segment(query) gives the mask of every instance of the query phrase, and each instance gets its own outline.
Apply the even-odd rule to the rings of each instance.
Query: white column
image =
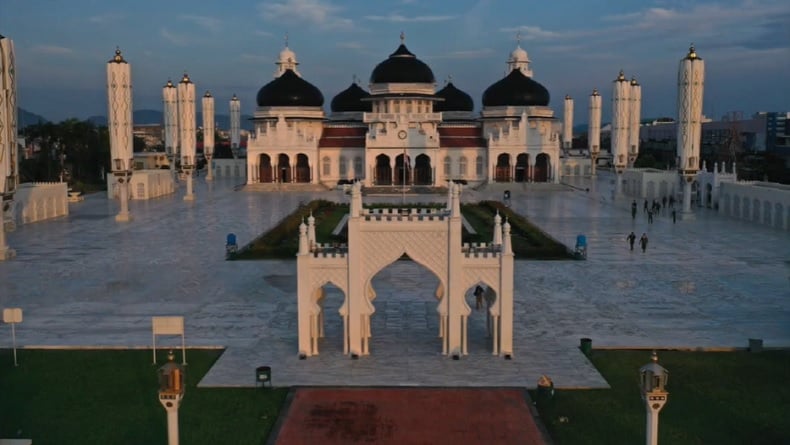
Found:
[[[116,217],[116,221],[131,221],[131,216],[128,209],[129,181],[132,175],[133,163],[133,138],[132,134],[133,120],[132,87],[130,66],[122,56],[120,49],[116,49],[114,57],[107,64],[108,118],[108,126],[111,154],[111,168],[118,181],[120,188],[120,212]]]
[[[600,137],[601,115],[601,97],[597,89],[594,89],[590,97],[589,106],[588,137],[588,148],[590,153],[591,163],[591,172],[592,176],[596,176],[596,165],[600,150]]]
[[[647,410],[646,423],[646,445],[658,445],[658,422],[659,414],[652,409],[648,405]]]
[[[187,190],[183,199],[189,201],[194,200],[192,172],[196,164],[196,125],[195,96],[195,85],[190,79],[186,72],[177,87],[178,97],[179,125],[180,145],[182,169],[185,173],[187,181]]]
[[[5,234],[3,208],[6,203],[12,205],[18,179],[17,171],[17,117],[14,45],[12,39],[0,36],[0,261],[11,259],[15,256],[15,251],[8,246]]]
[[[684,185],[683,207],[682,213],[687,214],[691,212],[691,185],[689,179],[694,177],[699,169],[699,164],[701,137],[701,126],[705,72],[704,63],[698,56],[692,46],[686,56],[680,62],[678,74],[678,121],[677,146],[678,168],[679,173],[684,179],[688,186]]]
[[[163,88],[163,99],[164,111],[163,115],[164,119],[165,145],[166,152],[170,162],[170,167],[173,180],[176,185],[178,177],[176,165],[179,158],[178,151],[178,112],[177,89],[170,79]]]
[[[231,148],[235,159],[237,156],[237,151],[240,144],[240,102],[237,96],[234,94],[230,102],[230,116]]]
[[[212,163],[215,141],[215,126],[214,99],[210,92],[206,91],[202,99],[203,138],[203,145],[204,155],[207,161],[207,172],[206,181],[213,181],[213,167]]]
[[[630,101],[629,120],[629,129],[628,168],[633,168],[635,160],[637,159],[639,151],[640,137],[641,102],[641,85],[632,77],[630,84],[630,88],[629,97]]]
[[[630,104],[629,96],[630,90],[630,84],[621,69],[617,79],[613,82],[612,113],[611,148],[616,177],[614,196],[619,197],[622,192],[622,174],[627,165],[627,160],[628,144],[629,140],[628,133],[630,122],[629,118]]]
[[[572,148],[572,140],[573,134],[572,130],[573,124],[573,99],[568,95],[566,94],[564,104],[564,115],[562,139],[563,143],[563,149],[568,149]]]
[[[172,408],[167,409],[168,436],[168,445],[179,445],[179,436],[178,413],[178,407],[177,405]]]

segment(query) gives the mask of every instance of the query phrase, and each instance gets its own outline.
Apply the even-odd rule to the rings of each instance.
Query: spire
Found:
[[[289,36],[287,31],[284,36],[284,47],[287,48],[288,48],[288,44]]]
[[[699,58],[695,50],[694,44],[692,42],[689,49],[689,52],[686,57],[686,59],[691,59],[689,60],[697,59]]]
[[[405,42],[405,33],[402,31],[401,30],[400,37],[401,44],[404,44]]]
[[[521,36],[520,30],[516,34],[517,46],[520,46]]]
[[[191,83],[191,81],[186,71],[185,71],[183,76],[180,82],[181,83]]]
[[[620,81],[621,82],[626,81],[626,80],[623,69],[621,69],[617,78],[616,81]]]
[[[122,55],[121,51],[119,47],[116,47],[115,53],[113,59],[110,60],[109,63],[127,63],[124,59]]]
[[[494,222],[493,237],[492,244],[497,245],[502,245],[502,230],[501,221],[502,219],[499,213],[499,211],[497,208],[497,212],[494,218]]]
[[[592,93],[591,96],[598,96],[600,95],[597,89],[598,88],[594,88]]]
[[[307,227],[303,220],[299,227],[299,254],[304,255],[309,253],[309,243],[307,233]]]

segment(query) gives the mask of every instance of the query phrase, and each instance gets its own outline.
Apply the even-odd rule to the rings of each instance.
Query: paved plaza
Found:
[[[397,261],[374,278],[376,314],[372,317],[371,355],[353,361],[342,354],[341,321],[337,313],[343,297],[337,289],[328,288],[326,337],[320,345],[320,356],[299,360],[297,354],[296,261],[225,261],[225,236],[232,231],[242,245],[277,223],[300,203],[319,198],[347,201],[348,197],[337,191],[315,193],[246,191],[228,178],[208,184],[197,178],[195,202],[183,202],[184,185],[173,195],[153,201],[131,201],[132,223],[116,223],[117,204],[102,194],[90,195],[83,202],[71,204],[69,217],[19,227],[7,236],[9,245],[17,251],[16,259],[0,263],[0,307],[22,307],[25,321],[17,327],[17,343],[29,347],[151,347],[151,316],[184,315],[188,347],[227,347],[226,351],[200,384],[204,386],[253,386],[255,366],[271,365],[274,385],[445,386],[534,387],[541,374],[550,376],[557,387],[607,387],[604,380],[578,349],[580,337],[591,337],[594,347],[675,348],[717,348],[746,347],[749,338],[762,338],[766,347],[790,347],[790,233],[722,217],[707,209],[696,209],[696,219],[673,223],[668,215],[659,215],[651,225],[640,209],[635,222],[630,217],[630,199],[612,201],[607,177],[602,174],[597,183],[581,181],[572,187],[511,185],[512,206],[560,241],[572,246],[578,233],[585,233],[589,243],[587,261],[515,261],[514,354],[512,361],[492,356],[483,313],[477,310],[470,316],[469,355],[457,361],[442,355],[434,293],[437,278],[411,261]],[[482,191],[464,190],[463,200],[500,199],[504,188],[500,185]],[[650,236],[647,252],[629,251],[625,236],[631,231]],[[365,202],[401,202],[399,196],[365,197]],[[409,200],[445,201],[446,196],[408,196]],[[10,328],[0,335],[0,347],[11,346]],[[166,345],[180,345],[179,338],[167,337],[157,340]]]

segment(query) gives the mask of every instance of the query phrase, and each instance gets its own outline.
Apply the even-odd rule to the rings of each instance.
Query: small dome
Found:
[[[387,59],[378,64],[373,71],[370,78],[370,83],[435,83],[434,74],[428,65],[416,58],[416,56],[409,51],[404,44],[401,44],[393,54]]]
[[[355,81],[346,89],[337,94],[332,100],[331,105],[331,112],[368,112],[372,111],[372,103],[368,101],[362,101],[361,99],[370,97],[369,93],[361,88]]]
[[[546,88],[541,84],[526,76],[519,70],[512,70],[508,75],[485,90],[482,100],[484,106],[546,106],[549,104],[550,96]]]
[[[527,52],[520,47],[520,45],[516,45],[518,46],[511,52],[510,59],[512,61],[529,61]]]
[[[296,62],[296,57],[295,53],[286,46],[280,53],[279,56],[279,61],[283,62],[287,61],[291,61]]]
[[[456,111],[473,111],[474,107],[473,99],[468,94],[454,86],[452,82],[450,82],[443,88],[436,92],[435,96],[445,100],[434,103],[433,109],[435,112]]]
[[[302,106],[319,107],[323,105],[324,99],[322,94],[319,89],[300,77],[291,70],[286,70],[281,76],[265,85],[258,91],[256,99],[257,105],[261,107],[278,106]]]

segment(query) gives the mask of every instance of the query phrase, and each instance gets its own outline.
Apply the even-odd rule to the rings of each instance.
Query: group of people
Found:
[[[639,240],[639,243],[643,252],[645,252],[648,244],[648,238],[646,234],[647,233],[643,233]],[[627,240],[630,246],[630,250],[633,251],[634,249],[634,245],[636,240],[636,236],[633,231],[627,236]]]
[[[647,223],[653,223],[653,214],[659,214],[662,207],[665,209],[669,208],[671,211],[671,215],[673,223],[676,223],[676,212],[674,208],[674,204],[675,200],[673,196],[668,197],[664,196],[661,201],[654,199],[650,207],[648,207],[648,199],[644,200],[643,212],[647,214]],[[636,219],[637,209],[637,205],[636,200],[633,200],[631,206],[631,211],[632,219]]]

